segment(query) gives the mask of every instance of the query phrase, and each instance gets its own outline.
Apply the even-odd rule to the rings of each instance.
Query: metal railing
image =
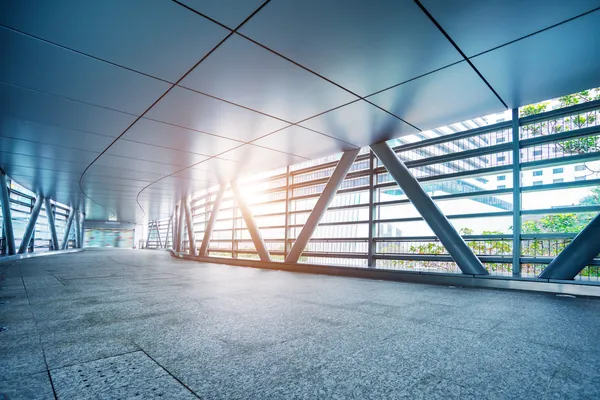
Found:
[[[576,232],[540,233],[514,232],[510,221],[515,215],[523,221],[537,221],[544,216],[562,213],[596,214],[600,209],[600,204],[570,207],[527,209],[513,206],[513,193],[531,193],[537,191],[600,186],[600,179],[543,184],[534,186],[526,182],[513,189],[512,180],[502,187],[495,182],[497,176],[509,176],[536,168],[569,165],[600,159],[600,100],[473,129],[398,145],[392,148],[441,208],[447,201],[461,204],[460,211],[446,213],[449,220],[456,224],[466,221],[509,221],[501,231],[461,232],[466,244],[480,259],[491,274],[534,277],[571,242]],[[377,159],[366,149],[359,155],[301,257],[300,262],[385,269],[454,272],[461,272],[436,237],[411,234],[418,225],[418,230],[426,226],[421,217],[400,215],[389,218],[380,216],[386,207],[411,204]],[[246,189],[261,188],[246,199],[274,261],[284,259],[335,167],[339,156],[333,156],[320,161],[312,161],[299,166],[291,166],[246,185]],[[219,213],[208,251],[210,256],[257,259],[256,251],[231,193],[227,193]],[[192,202],[194,230],[199,247],[218,188],[214,187],[193,197]],[[598,259],[580,273],[579,279],[599,280]],[[520,158],[518,164],[513,164],[513,149],[519,149]],[[520,245],[519,257],[513,257],[513,246]],[[512,129],[519,125],[519,135],[513,135]]]

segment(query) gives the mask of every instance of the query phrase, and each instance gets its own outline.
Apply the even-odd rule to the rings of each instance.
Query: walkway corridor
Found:
[[[445,287],[314,275],[205,264],[171,258],[166,252],[134,250],[89,250],[82,253],[28,259],[0,265],[0,398],[19,399],[119,399],[132,398],[199,399],[359,399],[512,398],[599,399],[600,391],[600,300],[563,297],[547,294]]]

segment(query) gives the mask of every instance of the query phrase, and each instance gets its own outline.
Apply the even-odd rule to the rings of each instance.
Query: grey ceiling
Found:
[[[245,174],[275,168],[431,128],[600,85],[600,0],[420,0],[335,0],[272,0],[265,5],[255,0],[115,0],[93,1],[67,0],[0,0],[0,167],[21,184],[64,203],[85,209],[88,219],[106,219],[114,213],[123,222],[168,216],[175,202],[183,195]]]

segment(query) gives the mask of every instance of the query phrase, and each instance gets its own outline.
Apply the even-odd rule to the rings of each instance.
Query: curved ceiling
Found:
[[[0,67],[0,167],[19,183],[56,200],[85,209],[88,219],[107,219],[113,214],[122,221],[169,216],[175,202],[185,194],[249,173],[271,169],[523,105],[600,85],[600,56],[597,51],[600,34],[600,0],[542,1],[414,0],[274,0],[265,2],[250,0],[110,0],[90,2],[75,0],[0,0],[0,40],[3,58]]]

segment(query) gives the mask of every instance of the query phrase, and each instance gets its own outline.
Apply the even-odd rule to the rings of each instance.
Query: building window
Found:
[[[505,161],[505,156],[498,156],[497,158],[497,162],[501,162]]]
[[[562,168],[554,168],[552,171],[553,174],[560,174],[564,172],[564,169]]]
[[[534,150],[532,154],[535,158],[535,156],[540,156],[542,155],[542,151],[541,149],[539,150]]]
[[[539,171],[533,171],[533,176],[541,176],[543,175],[543,171],[541,170],[537,170]]]
[[[580,177],[575,177],[575,181],[581,181],[586,180],[586,176],[578,176]]]
[[[483,178],[476,178],[476,180],[482,183],[487,184],[489,181],[487,179]]]
[[[498,184],[497,189],[505,189],[506,187],[506,185],[499,185]]]
[[[561,183],[565,180],[561,178],[556,178],[558,179],[554,179],[553,182],[554,183]]]
[[[506,176],[504,175],[499,176],[497,177],[497,181],[502,181],[506,180]]]
[[[534,181],[533,184],[533,186],[543,185],[543,181]]]
[[[504,143],[506,140],[506,138],[504,137],[498,137],[496,141],[498,143]]]
[[[576,165],[574,169],[576,171],[584,171],[586,169],[585,165]]]

